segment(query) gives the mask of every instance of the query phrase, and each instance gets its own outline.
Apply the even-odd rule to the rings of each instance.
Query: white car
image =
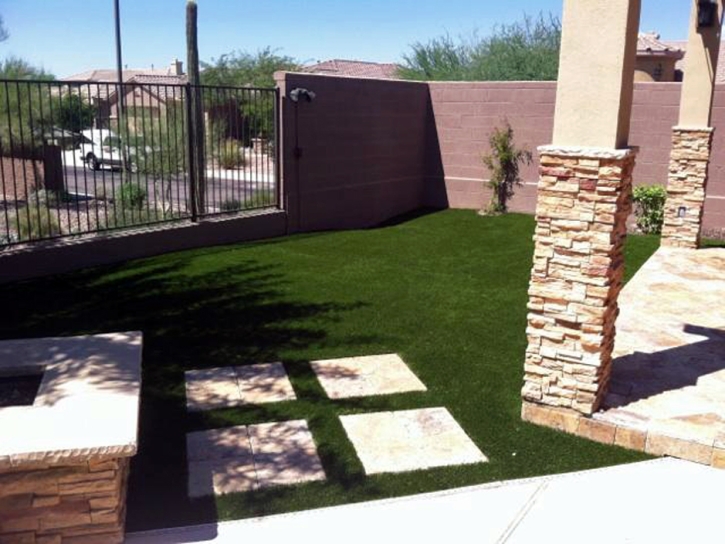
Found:
[[[76,151],[78,158],[93,170],[98,170],[104,166],[114,169],[120,169],[123,165],[123,160],[121,152],[121,140],[119,136],[110,130],[106,129],[88,129],[81,132],[82,137],[81,142]]]

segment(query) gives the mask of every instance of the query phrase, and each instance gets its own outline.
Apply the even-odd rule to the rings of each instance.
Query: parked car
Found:
[[[81,132],[82,138],[78,150],[80,160],[84,162],[89,169],[98,170],[104,166],[114,169],[121,169],[123,165],[123,160],[121,148],[121,140],[119,136],[110,130],[106,129],[88,129]]]

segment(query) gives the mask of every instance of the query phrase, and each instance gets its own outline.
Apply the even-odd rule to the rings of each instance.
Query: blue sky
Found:
[[[231,50],[257,50],[268,45],[303,62],[341,58],[378,61],[399,61],[412,43],[449,33],[454,36],[468,35],[475,30],[484,35],[498,23],[509,23],[521,18],[524,13],[535,14],[541,11],[561,15],[563,0],[199,0],[200,57],[209,60]],[[115,65],[113,0],[0,0],[0,12],[11,35],[7,42],[0,44],[0,58],[13,54],[44,67],[60,77],[94,68],[111,68]],[[167,66],[175,56],[185,61],[185,0],[121,0],[124,63],[132,68]],[[657,30],[665,39],[686,39],[690,2],[686,0],[643,0],[642,30]]]

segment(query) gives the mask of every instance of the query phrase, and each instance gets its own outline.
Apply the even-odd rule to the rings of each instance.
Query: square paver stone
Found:
[[[245,366],[194,370],[185,372],[186,386],[187,410],[191,412],[234,407],[250,404],[259,404],[295,400],[296,395],[282,363],[270,363]]]
[[[248,428],[259,487],[268,487],[282,485],[288,485],[325,479],[325,474],[314,443],[313,438],[306,421],[302,420],[253,425]]]
[[[188,495],[192,498],[250,491],[265,487],[289,485],[325,479],[325,475],[310,431],[305,420],[301,420],[248,426],[242,426],[187,433]]]
[[[311,362],[311,366],[316,374],[319,381],[329,398],[336,399],[393,394],[417,391],[427,391],[426,386],[422,383],[397,354],[382,355],[315,361]]]
[[[367,474],[401,472],[456,465],[483,463],[489,461],[445,408],[432,408],[415,410],[340,416],[341,422],[361,461]]]

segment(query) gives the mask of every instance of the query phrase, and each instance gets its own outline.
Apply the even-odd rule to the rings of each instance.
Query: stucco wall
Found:
[[[675,71],[676,59],[671,57],[663,56],[638,56],[635,69],[635,82],[675,82]]]

